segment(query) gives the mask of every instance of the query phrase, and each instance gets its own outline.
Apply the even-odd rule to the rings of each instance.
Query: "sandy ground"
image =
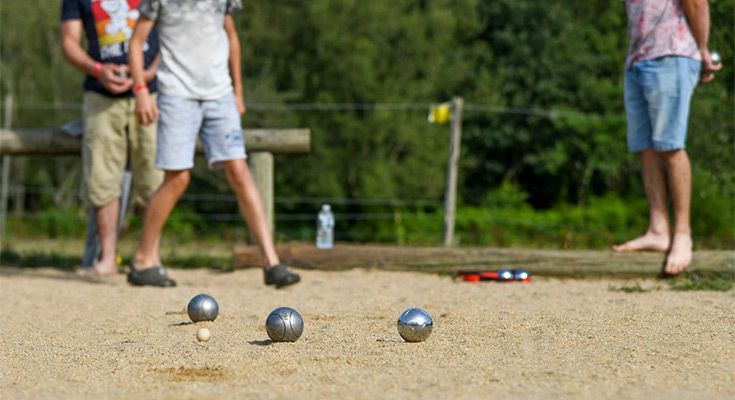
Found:
[[[3,399],[119,399],[348,398],[367,399],[390,398],[542,398],[609,399],[630,398],[735,399],[735,293],[731,292],[674,292],[658,281],[643,281],[644,288],[661,285],[662,289],[645,293],[625,293],[608,290],[609,285],[626,285],[633,282],[602,280],[535,280],[527,284],[473,283],[455,282],[450,278],[427,274],[357,270],[342,272],[301,271],[303,283],[280,291],[263,285],[261,271],[252,269],[228,273],[207,270],[175,271],[179,287],[166,289],[130,287],[122,276],[92,281],[80,279],[60,270],[1,268],[0,395]],[[279,305],[296,308],[306,321],[304,335],[295,343],[271,343],[263,327],[267,315]],[[425,343],[406,343],[397,334],[396,319],[408,307],[422,307],[434,317],[434,333]],[[199,293],[210,293],[220,302],[220,316],[215,322],[191,324],[183,311],[190,298]],[[195,333],[199,327],[209,327],[213,338],[205,344],[196,342]]]

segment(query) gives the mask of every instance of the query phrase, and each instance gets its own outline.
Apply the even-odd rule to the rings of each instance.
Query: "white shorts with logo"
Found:
[[[242,132],[240,116],[233,92],[215,100],[198,100],[166,95],[159,92],[158,103],[159,113],[156,162],[156,167],[165,170],[184,170],[193,168],[197,137],[201,139],[208,165],[212,169],[218,168],[221,162],[246,158],[245,144]]]

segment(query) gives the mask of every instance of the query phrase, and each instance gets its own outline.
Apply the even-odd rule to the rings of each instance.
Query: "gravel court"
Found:
[[[173,270],[179,286],[167,289],[130,287],[123,276],[86,281],[59,270],[2,268],[0,279],[2,302],[0,394],[7,399],[69,398],[293,398],[515,398],[733,398],[735,394],[735,294],[731,292],[673,292],[657,281],[643,281],[643,287],[662,285],[662,289],[644,293],[610,292],[608,285],[625,285],[627,281],[534,279],[529,283],[466,283],[431,274],[369,270],[331,272],[299,270],[303,283],[279,291],[263,285],[261,271],[252,269],[226,273],[207,270]],[[281,305],[295,308],[304,318],[305,330],[296,343],[271,343],[263,327],[268,313]],[[419,307],[432,314],[435,330],[425,343],[405,343],[396,332],[396,319],[408,307]],[[220,304],[217,321],[191,324],[184,310],[188,301],[198,293],[210,293]],[[207,343],[197,343],[194,333],[203,326],[210,330],[213,338]]]

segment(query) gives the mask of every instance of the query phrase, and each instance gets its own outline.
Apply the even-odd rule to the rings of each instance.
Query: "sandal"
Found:
[[[130,271],[127,276],[127,280],[130,284],[138,286],[147,286],[170,287],[176,286],[176,282],[168,277],[166,269],[162,266],[155,266],[141,271],[137,271],[132,263],[130,265]]]
[[[288,270],[286,266],[282,264],[279,264],[264,271],[264,280],[266,285],[274,285],[278,288],[294,284],[300,281],[299,275],[292,272]]]

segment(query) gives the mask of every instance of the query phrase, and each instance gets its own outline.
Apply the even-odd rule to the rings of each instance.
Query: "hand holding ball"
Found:
[[[722,57],[720,53],[714,50],[711,50],[710,53],[710,57],[712,65],[718,66],[717,65],[721,64],[722,60]]]

